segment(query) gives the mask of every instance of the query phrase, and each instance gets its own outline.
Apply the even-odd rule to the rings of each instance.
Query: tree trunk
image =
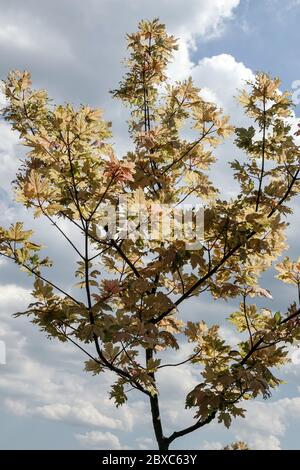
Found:
[[[163,435],[163,431],[160,414],[159,405],[158,394],[149,397],[150,401],[152,420],[154,431],[158,445],[159,450],[168,450],[170,441]],[[146,362],[153,358],[153,349],[146,349]],[[152,378],[155,385],[155,376],[153,372],[152,374],[149,374]]]
[[[168,450],[169,446],[169,441],[168,439],[164,437],[163,433],[161,420],[159,412],[159,407],[158,396],[156,395],[150,397],[151,412],[152,416],[152,421],[155,434],[158,445],[159,450]]]
[[[166,438],[162,438],[164,439],[160,442],[158,442],[158,447],[160,451],[167,450],[169,449],[169,442]]]

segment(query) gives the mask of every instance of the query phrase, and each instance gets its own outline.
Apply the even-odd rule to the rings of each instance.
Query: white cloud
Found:
[[[0,110],[6,106],[7,102],[4,91],[4,83],[1,79],[0,82]]]
[[[36,54],[40,56],[44,55],[44,54],[47,49],[47,60],[55,58],[56,62],[63,58],[65,61],[69,61],[72,57],[70,46],[63,36],[49,27],[50,26],[37,21],[34,22],[33,27],[29,27],[28,21],[23,21],[26,19],[21,15],[15,15],[13,19],[3,14],[0,21],[0,46],[18,50],[22,53],[27,52],[34,55]]]
[[[164,392],[168,394],[169,399],[183,395],[184,396],[196,386],[197,381],[194,375],[195,371],[191,368],[181,365],[183,366],[164,368],[159,371],[157,375],[162,392]],[[178,382],[178,377],[182,378]]]
[[[298,420],[300,416],[300,397],[285,398],[270,402],[250,402],[242,405],[247,410],[245,419],[238,419],[234,421],[231,430],[235,436],[235,440],[242,440],[248,443],[250,449],[267,450],[278,450],[281,448],[280,439],[285,436],[292,422]]]
[[[253,402],[246,406],[247,410],[246,419],[243,419],[242,423],[249,429],[266,434],[271,433],[278,436],[283,435],[286,429],[286,425],[282,419],[285,411],[280,400],[279,402],[271,403]]]
[[[98,449],[106,449],[119,450],[123,448],[121,445],[119,440],[117,436],[109,432],[90,431],[84,434],[76,434],[75,436],[81,445],[85,447],[95,447]]]
[[[108,95],[108,90],[116,85],[120,77],[120,59],[126,54],[125,33],[134,31],[138,22],[143,18],[153,18],[158,16],[167,26],[169,31],[180,37],[183,51],[187,47],[194,47],[196,38],[203,40],[218,36],[223,33],[225,24],[233,17],[235,9],[241,0],[189,0],[188,6],[181,0],[173,0],[171,8],[169,0],[155,0],[151,2],[144,0],[130,0],[126,2],[121,0],[100,2],[93,0],[87,0],[84,5],[78,0],[72,1],[72,11],[66,3],[54,0],[49,4],[29,0],[23,8],[17,0],[11,0],[9,9],[2,8],[0,23],[0,49],[2,53],[2,66],[5,74],[10,67],[27,68],[34,72],[34,79],[45,84],[46,88],[50,88],[63,99],[71,99],[77,102],[86,101],[87,96],[110,103],[108,107],[116,109]],[[109,48],[104,46],[109,43]]]
[[[206,450],[220,450],[224,447],[222,443],[217,441],[204,441],[202,445],[201,444],[201,449]]]
[[[48,419],[57,421],[61,420],[75,425],[77,424],[91,426],[104,427],[114,429],[119,429],[123,427],[120,419],[114,419],[104,415],[97,410],[94,405],[83,400],[79,400],[72,405],[65,403],[56,403],[35,407],[34,413]]]
[[[261,450],[281,450],[280,441],[277,436],[271,435],[267,436],[257,434],[259,435],[251,436],[248,440],[248,444],[250,449]],[[245,434],[245,438],[247,438],[247,434]]]
[[[249,431],[245,425],[245,429],[241,429],[236,435],[236,441],[244,441],[248,445],[249,449],[254,450],[281,450],[281,445],[280,440],[277,435],[257,432],[254,430]]]
[[[24,401],[18,400],[14,400],[10,398],[6,398],[8,399],[5,399],[4,403],[8,411],[9,410],[13,415],[20,416],[24,416],[28,413],[28,409],[27,405]]]
[[[12,285],[0,285],[0,339],[5,341],[7,349],[7,362],[0,374],[0,394],[2,398],[2,406],[14,415],[32,417],[37,416],[54,421],[59,421],[67,423],[73,426],[81,426],[125,430],[129,433],[133,427],[135,413],[139,413],[142,417],[145,415],[143,402],[138,401],[132,406],[125,405],[118,411],[107,396],[110,379],[109,375],[96,378],[82,371],[84,357],[69,345],[73,353],[71,363],[68,359],[70,354],[63,353],[59,347],[56,351],[54,343],[45,342],[44,337],[32,328],[27,318],[11,319],[11,313],[23,309],[31,301],[30,292],[26,289]]]
[[[11,185],[11,182],[15,174],[18,167],[18,160],[16,157],[17,150],[18,138],[17,134],[11,130],[8,124],[0,120],[0,166],[1,170],[0,177],[0,190],[3,189],[8,191]],[[0,104],[0,110],[1,108],[1,102]]]
[[[208,39],[221,35],[224,28],[224,20],[232,18],[234,8],[239,5],[240,0],[212,0],[208,2],[204,0],[189,0],[189,8],[185,8],[181,0],[173,0],[171,10],[169,0],[163,0],[159,2],[159,8],[155,5],[156,1],[151,3],[145,2],[145,7],[142,11],[146,13],[145,18],[150,12],[155,15],[155,9],[159,13],[163,21],[167,21],[171,25],[178,35],[189,41],[196,35],[202,36],[203,38]]]
[[[238,95],[238,89],[240,89],[245,85],[246,81],[254,78],[253,72],[241,62],[237,62],[235,58],[229,54],[222,54],[214,56],[202,58],[192,70],[192,75],[196,84],[203,89],[204,97],[215,101],[225,112],[230,114],[232,122],[238,121],[239,125],[245,120],[245,118],[241,108],[234,98]]]
[[[15,25],[9,24],[2,24],[0,31],[0,43],[7,43],[11,46],[14,46],[22,49],[31,48],[35,45],[28,35],[23,31]]]
[[[25,305],[32,299],[29,290],[22,287],[11,284],[5,285],[1,284],[0,287],[0,312],[4,310],[4,309],[8,310],[12,308],[17,308],[22,305]],[[15,312],[10,312],[13,313]]]
[[[235,347],[241,341],[241,337],[235,332],[233,328],[229,328],[228,326],[221,326],[219,331],[220,335],[230,346]]]
[[[145,450],[155,448],[154,444],[153,439],[149,438],[137,438],[136,441],[138,449]]]

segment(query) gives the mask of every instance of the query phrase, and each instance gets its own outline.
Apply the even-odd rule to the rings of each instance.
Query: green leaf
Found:
[[[110,393],[110,398],[113,399],[116,405],[116,407],[122,406],[127,400],[127,397],[124,391],[124,386],[122,383],[118,382],[112,386],[112,389]]]
[[[278,311],[274,314],[274,318],[277,324],[280,324],[281,320],[282,322],[282,317],[280,312]]]

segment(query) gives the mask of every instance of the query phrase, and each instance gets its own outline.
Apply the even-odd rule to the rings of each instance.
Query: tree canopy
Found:
[[[260,72],[239,94],[238,101],[253,124],[248,128],[236,127],[216,104],[206,101],[191,78],[173,83],[168,79],[167,68],[177,47],[177,40],[167,33],[164,25],[156,20],[140,22],[136,33],[127,35],[128,53],[126,74],[112,95],[130,109],[129,132],[135,148],[124,155],[116,155],[111,140],[110,123],[104,120],[103,111],[86,106],[54,105],[45,90],[33,90],[29,72],[11,71],[5,82],[6,105],[3,116],[19,134],[22,144],[29,149],[14,182],[17,200],[37,216],[47,218],[76,253],[79,266],[74,274],[86,298],[68,291],[51,278],[51,260],[40,255],[41,246],[33,240],[33,232],[17,222],[10,227],[0,227],[0,255],[13,260],[34,279],[33,301],[21,315],[27,315],[47,335],[79,347],[86,356],[85,369],[95,375],[111,370],[117,376],[109,394],[118,407],[127,401],[129,389],[136,389],[149,399],[155,435],[160,449],[166,449],[174,440],[203,426],[215,419],[229,427],[233,417],[244,416],[243,401],[262,396],[266,398],[281,381],[274,374],[274,369],[288,362],[288,346],[300,339],[299,310],[293,299],[285,312],[272,311],[270,307],[258,308],[255,303],[256,297],[271,298],[271,292],[259,285],[260,275],[274,265],[287,247],[286,237],[287,217],[292,212],[291,199],[299,193],[299,149],[295,142],[288,119],[293,113],[290,93],[280,91],[280,80]],[[188,236],[174,237],[174,230],[163,223],[158,237],[150,237],[142,231],[140,217],[129,216],[127,237],[117,232],[112,236],[105,221],[105,203],[117,209],[121,197],[125,197],[131,211],[136,211],[141,203],[144,208],[161,216],[162,208],[179,208],[190,200],[203,206],[204,228],[202,240]],[[199,384],[187,394],[185,406],[194,410],[194,421],[189,428],[176,430],[168,437],[164,435],[159,406],[159,386],[155,376],[159,369],[176,366],[184,363],[198,372]],[[190,298],[199,296],[206,291],[214,299],[240,298],[240,308],[227,318],[241,336],[234,348],[221,337],[219,326],[204,323],[200,306],[197,322],[182,320],[181,307]],[[210,169],[216,159],[216,147],[231,138],[245,157],[230,163],[239,190],[232,198],[223,198],[217,181],[211,182]],[[286,258],[277,265],[278,279],[300,286],[300,267]],[[194,352],[184,361],[164,363],[164,350],[171,348],[176,353],[185,341],[193,344]],[[84,249],[78,246],[63,228],[62,220],[82,235]]]

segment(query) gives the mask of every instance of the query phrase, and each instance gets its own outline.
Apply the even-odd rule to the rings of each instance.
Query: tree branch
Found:
[[[201,285],[214,274],[217,272],[220,267],[224,265],[224,263],[252,238],[257,232],[256,230],[252,230],[247,236],[245,241],[238,244],[227,252],[223,257],[219,263],[191,286],[181,297],[174,302],[172,306],[168,308],[165,312],[161,313],[158,317],[149,320],[149,323],[157,324],[161,320],[170,313],[187,298]],[[296,180],[300,170],[297,170],[285,193],[277,204],[270,212],[267,217],[270,218],[278,209],[288,197],[291,191]]]
[[[245,365],[248,360],[253,354],[253,353],[257,351],[259,347],[264,341],[265,335],[263,335],[260,339],[255,342],[249,351],[245,356],[240,362],[239,364],[242,366],[243,365]],[[298,309],[298,310],[289,316],[282,320],[279,324],[280,325],[284,324],[296,317],[300,315],[300,309]]]
[[[172,434],[167,440],[169,444],[179,437],[182,437],[210,423],[215,417],[218,411],[214,410],[207,418],[201,421],[201,420],[190,426],[180,431],[177,431]]]
[[[93,334],[93,339],[98,355],[101,360],[110,370],[114,372],[118,375],[122,377],[127,379],[133,386],[145,394],[149,396],[149,392],[146,390],[137,382],[131,377],[129,373],[115,366],[107,360],[101,349],[98,337],[94,332]],[[87,221],[85,224],[85,283],[89,314],[90,322],[91,325],[95,325],[95,321],[94,316],[92,312],[92,305],[90,288],[89,279],[89,254],[88,237],[89,225]]]
[[[167,441],[168,440],[164,437],[160,413],[158,394],[157,393],[153,395],[149,395],[151,411],[153,427],[160,451],[168,448]],[[153,349],[147,347],[146,352],[146,364],[148,365],[149,361],[153,358]],[[149,374],[153,381],[154,386],[155,384],[155,376],[153,372]]]
[[[39,206],[44,216],[50,221],[53,226],[57,228],[57,229],[64,237],[69,243],[80,257],[82,259],[84,259],[83,255],[80,252],[75,245],[65,233],[53,219],[47,214],[39,200],[38,199]]]
[[[264,95],[263,104],[263,126],[262,147],[262,159],[261,172],[259,180],[259,185],[256,202],[256,213],[258,210],[261,195],[263,178],[264,178],[265,157],[265,153],[266,135],[266,100]]]
[[[164,169],[161,173],[161,175],[163,175],[172,168],[172,167],[178,163],[184,158],[201,142],[211,131],[214,125],[215,124],[212,124],[209,129],[206,130],[201,137],[190,146],[188,150],[183,153],[179,158],[175,160]]]
[[[55,289],[63,294],[71,300],[75,302],[77,305],[82,306],[83,304],[59,287],[52,282],[43,277],[42,275],[38,273],[32,268],[25,264],[24,264],[17,262],[15,258],[6,254],[0,252],[0,255],[12,260],[18,264],[26,269],[37,277],[51,286]]]

